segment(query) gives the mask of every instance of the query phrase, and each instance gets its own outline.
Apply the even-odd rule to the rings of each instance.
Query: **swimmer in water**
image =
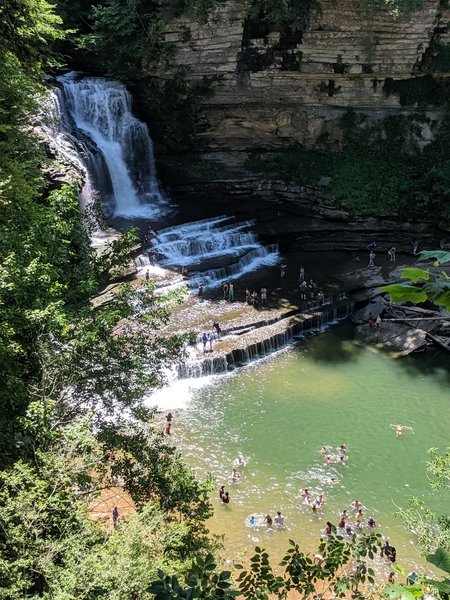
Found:
[[[256,525],[257,523],[256,517],[253,515],[252,514],[249,520],[249,523],[252,527]]]
[[[333,529],[333,525],[329,522],[327,522],[325,528],[323,529],[323,533],[326,537],[327,536],[331,534]]]
[[[223,498],[224,493],[225,495],[225,485],[222,485],[220,488],[219,493],[219,497],[222,501]]]
[[[328,465],[332,463],[332,461],[331,456],[327,455],[324,458],[324,464],[327,464]]]
[[[303,499],[303,503],[306,504],[310,504],[311,498],[309,490],[306,488],[302,490],[300,494]]]
[[[400,423],[395,425],[390,424],[390,428],[394,430],[396,438],[398,438],[402,436],[404,430],[411,431],[413,434],[414,430],[412,427],[403,425],[404,424]]]
[[[375,529],[376,527],[376,522],[374,518],[372,516],[370,519],[369,517],[367,524],[371,529]]]
[[[346,454],[348,450],[348,446],[345,444],[341,444],[340,446],[335,449],[339,452],[339,454],[345,455]]]
[[[363,508],[365,508],[363,504],[357,499],[351,503],[352,508],[356,511],[358,511]]]
[[[282,515],[281,511],[277,511],[277,513],[273,520],[274,524],[281,528],[284,526],[285,519],[284,515]]]
[[[273,523],[273,520],[270,514],[267,514],[265,518],[265,522],[267,523],[268,527],[271,527]]]
[[[355,518],[356,522],[356,527],[358,528],[362,528],[363,526],[363,521],[364,517],[363,514],[362,509],[359,509]]]
[[[227,491],[225,491],[221,498],[223,503],[226,504],[228,504],[230,501],[229,492]]]
[[[347,514],[347,510],[344,510],[341,515],[340,518],[338,525],[338,527],[344,529],[345,527],[348,516]]]
[[[320,452],[327,454],[332,450],[332,446],[328,445],[323,445],[321,448]]]
[[[246,466],[246,462],[243,455],[241,454],[239,454],[237,458],[233,461],[233,465],[236,467],[242,467]]]
[[[311,505],[313,512],[315,512],[319,509],[323,507],[325,501],[324,498],[323,494],[319,494],[316,498]]]
[[[233,483],[237,483],[240,477],[239,473],[237,473],[236,468],[233,468],[230,476],[229,481]]]

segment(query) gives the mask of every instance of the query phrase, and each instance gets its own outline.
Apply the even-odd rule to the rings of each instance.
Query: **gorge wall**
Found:
[[[338,144],[340,136],[339,119],[348,108],[366,114],[371,120],[379,120],[391,114],[407,114],[416,111],[416,106],[403,107],[397,94],[387,95],[383,88],[387,79],[404,80],[423,78],[433,72],[433,56],[437,47],[448,42],[447,24],[450,19],[450,11],[438,0],[424,0],[421,9],[407,16],[397,16],[387,8],[375,11],[364,9],[354,0],[320,0],[320,10],[311,10],[306,27],[302,31],[294,30],[285,24],[271,23],[250,15],[253,0],[227,0],[213,4],[204,24],[183,18],[173,22],[166,33],[166,40],[175,46],[177,64],[188,67],[188,77],[193,80],[208,76],[220,76],[212,96],[205,101],[198,125],[198,149],[217,152],[242,151],[258,148],[274,149],[295,143],[312,145],[323,133]],[[438,122],[441,113],[438,107],[430,107],[426,114]]]

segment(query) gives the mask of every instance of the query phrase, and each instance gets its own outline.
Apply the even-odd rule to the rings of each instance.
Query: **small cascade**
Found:
[[[189,378],[196,378],[226,372],[228,369],[228,365],[226,357],[222,355],[212,357],[205,357],[199,360],[188,360],[178,364],[177,369],[178,378],[182,379]]]
[[[267,336],[261,336],[257,341],[249,343],[243,347],[231,349],[227,354],[196,358],[195,351],[190,353],[188,360],[178,366],[178,376],[182,378],[201,377],[207,375],[219,374],[264,357],[293,343],[309,335],[313,335],[324,331],[327,327],[345,319],[352,313],[355,305],[346,298],[345,294],[340,294],[329,301],[323,311],[318,308],[309,314],[299,312],[293,319],[291,314],[287,313],[281,321],[290,318],[284,330],[273,333],[267,330]],[[261,324],[259,328],[254,328],[255,332],[280,322],[278,318]]]
[[[89,172],[98,195],[101,198],[106,216],[135,217],[154,218],[160,215],[167,202],[161,193],[156,173],[152,144],[146,125],[137,119],[131,112],[131,96],[121,83],[100,78],[81,77],[76,73],[72,72],[57,78],[60,88],[59,95],[60,121],[63,132],[76,138],[82,160]]]
[[[252,221],[234,223],[231,217],[220,216],[215,218],[198,221],[164,229],[160,231],[153,240],[152,249],[158,257],[158,262],[161,266],[169,268],[186,266],[192,269],[190,273],[190,281],[191,287],[195,287],[201,282],[205,288],[218,287],[224,280],[235,279],[262,266],[269,266],[278,263],[278,249],[276,245],[272,245],[265,247],[261,245],[256,234],[248,230],[254,225]]]

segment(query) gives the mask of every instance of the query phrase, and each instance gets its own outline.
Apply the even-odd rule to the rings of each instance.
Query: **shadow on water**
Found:
[[[328,329],[324,334],[306,338],[297,344],[296,348],[302,351],[307,348],[309,358],[318,362],[341,364],[356,360],[361,349],[354,343],[353,335],[354,327],[350,322],[345,322]]]
[[[435,349],[422,353],[414,354],[398,359],[401,365],[409,374],[414,375],[420,374],[424,376],[431,377],[436,379],[446,386],[450,385],[450,354],[442,349]]]

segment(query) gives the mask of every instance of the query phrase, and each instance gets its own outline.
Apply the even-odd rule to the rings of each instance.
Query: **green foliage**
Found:
[[[217,572],[217,566],[214,558],[212,554],[207,554],[205,558],[197,557],[193,563],[186,578],[186,585],[181,584],[178,577],[174,575],[170,576],[164,574],[163,570],[158,570],[158,579],[152,582],[148,592],[154,594],[155,600],[161,600],[184,599],[188,600],[192,598],[214,600],[212,599],[231,600],[238,596],[238,592],[232,588],[231,571],[225,571]]]
[[[399,101],[402,106],[407,106],[416,105],[420,108],[426,108],[432,106],[445,106],[448,104],[449,84],[448,80],[428,75],[407,79],[395,80],[391,78],[386,78],[383,86],[383,90],[388,96],[392,94],[399,96]]]
[[[415,139],[420,140],[420,129],[417,123],[408,118],[388,118],[376,125],[370,125],[364,118],[360,118],[349,112],[343,120],[344,137],[341,150],[333,152],[326,141],[319,141],[317,147],[312,149],[298,146],[282,152],[256,153],[250,156],[245,165],[250,169],[302,185],[316,185],[322,176],[329,176],[332,180],[329,189],[339,206],[353,214],[364,215],[386,215],[399,214],[405,218],[418,218],[425,213],[436,222],[450,222],[450,184],[450,162],[448,158],[450,148],[449,123],[444,122],[435,140],[421,149],[415,145]]]
[[[303,0],[300,2],[296,0],[253,0],[250,9],[249,16],[253,19],[260,19],[268,23],[287,24],[293,30],[303,30],[309,22],[312,11],[320,11],[320,4],[318,0]]]
[[[438,43],[433,46],[433,51],[432,68],[433,72],[439,72],[446,73],[450,72],[450,45],[441,43]]]
[[[423,281],[422,286],[416,286],[401,284],[394,284],[382,287],[381,291],[390,293],[391,302],[411,302],[414,304],[422,303],[428,300],[439,306],[442,306],[450,310],[450,277],[444,272],[439,272],[414,268],[402,269],[402,278],[409,279],[415,283]],[[435,268],[442,264],[450,262],[450,253],[443,251],[424,251],[419,254],[418,262],[423,262],[432,258],[435,259],[434,264]]]
[[[431,486],[435,489],[439,490],[440,489],[447,488],[450,484],[450,448],[447,448],[447,452],[441,455],[436,448],[431,448],[428,452],[432,458],[427,464],[427,474],[431,481]]]
[[[181,586],[177,578],[159,572],[159,579],[153,583],[150,589],[156,595],[156,600],[168,600],[196,598],[210,600],[228,599],[238,596],[246,600],[267,600],[271,597],[286,598],[290,592],[295,591],[300,597],[307,598],[316,593],[318,583],[322,582],[323,594],[332,593],[339,598],[349,597],[361,600],[365,597],[359,587],[374,584],[374,572],[366,563],[368,558],[373,559],[381,542],[381,536],[372,533],[358,537],[354,535],[348,542],[340,536],[331,535],[319,545],[320,560],[314,560],[311,556],[303,554],[296,542],[289,540],[290,546],[280,564],[284,569],[283,575],[275,575],[268,554],[264,549],[257,546],[247,568],[235,565],[240,571],[236,579],[237,592],[232,585],[229,571],[216,572],[217,565],[211,556],[206,561],[196,561],[194,568],[194,576],[187,576],[187,586]]]
[[[218,78],[206,78],[193,82],[189,82],[186,77],[186,71],[182,68],[178,68],[169,79],[162,80],[155,78],[149,79],[140,92],[140,99],[150,126],[153,138],[159,141],[169,150],[176,153],[184,153],[186,149],[192,147],[198,113],[204,100],[212,94],[212,89]]]
[[[62,39],[64,35],[60,27],[62,22],[60,18],[55,14],[53,5],[45,0],[3,0],[0,10],[0,29],[1,51],[16,57],[27,74],[37,78],[42,77],[42,69],[55,64],[52,44],[55,40]],[[22,74],[18,74],[19,80]]]
[[[404,18],[409,18],[414,12],[424,7],[425,0],[356,0],[358,7],[364,11],[368,11],[370,15],[375,15],[381,11],[386,12],[393,17]]]
[[[0,473],[0,597],[15,600],[40,597],[61,600],[85,598],[108,598],[119,600],[151,598],[146,589],[160,568],[175,569],[181,573],[190,566],[189,550],[197,539],[196,552],[200,555],[207,542],[199,543],[198,529],[200,522],[194,519],[179,521],[160,509],[156,500],[148,504],[134,516],[122,519],[114,534],[110,535],[87,517],[88,504],[95,499],[104,483],[101,478],[106,462],[106,454],[102,445],[92,433],[88,418],[65,427],[59,427],[47,436],[47,449],[42,449],[42,441],[37,444],[33,463],[18,461],[13,468]],[[45,403],[51,421],[52,407]],[[154,459],[160,461],[163,457],[155,452]],[[122,476],[120,465],[117,476]],[[31,412],[27,418],[34,420]]]

